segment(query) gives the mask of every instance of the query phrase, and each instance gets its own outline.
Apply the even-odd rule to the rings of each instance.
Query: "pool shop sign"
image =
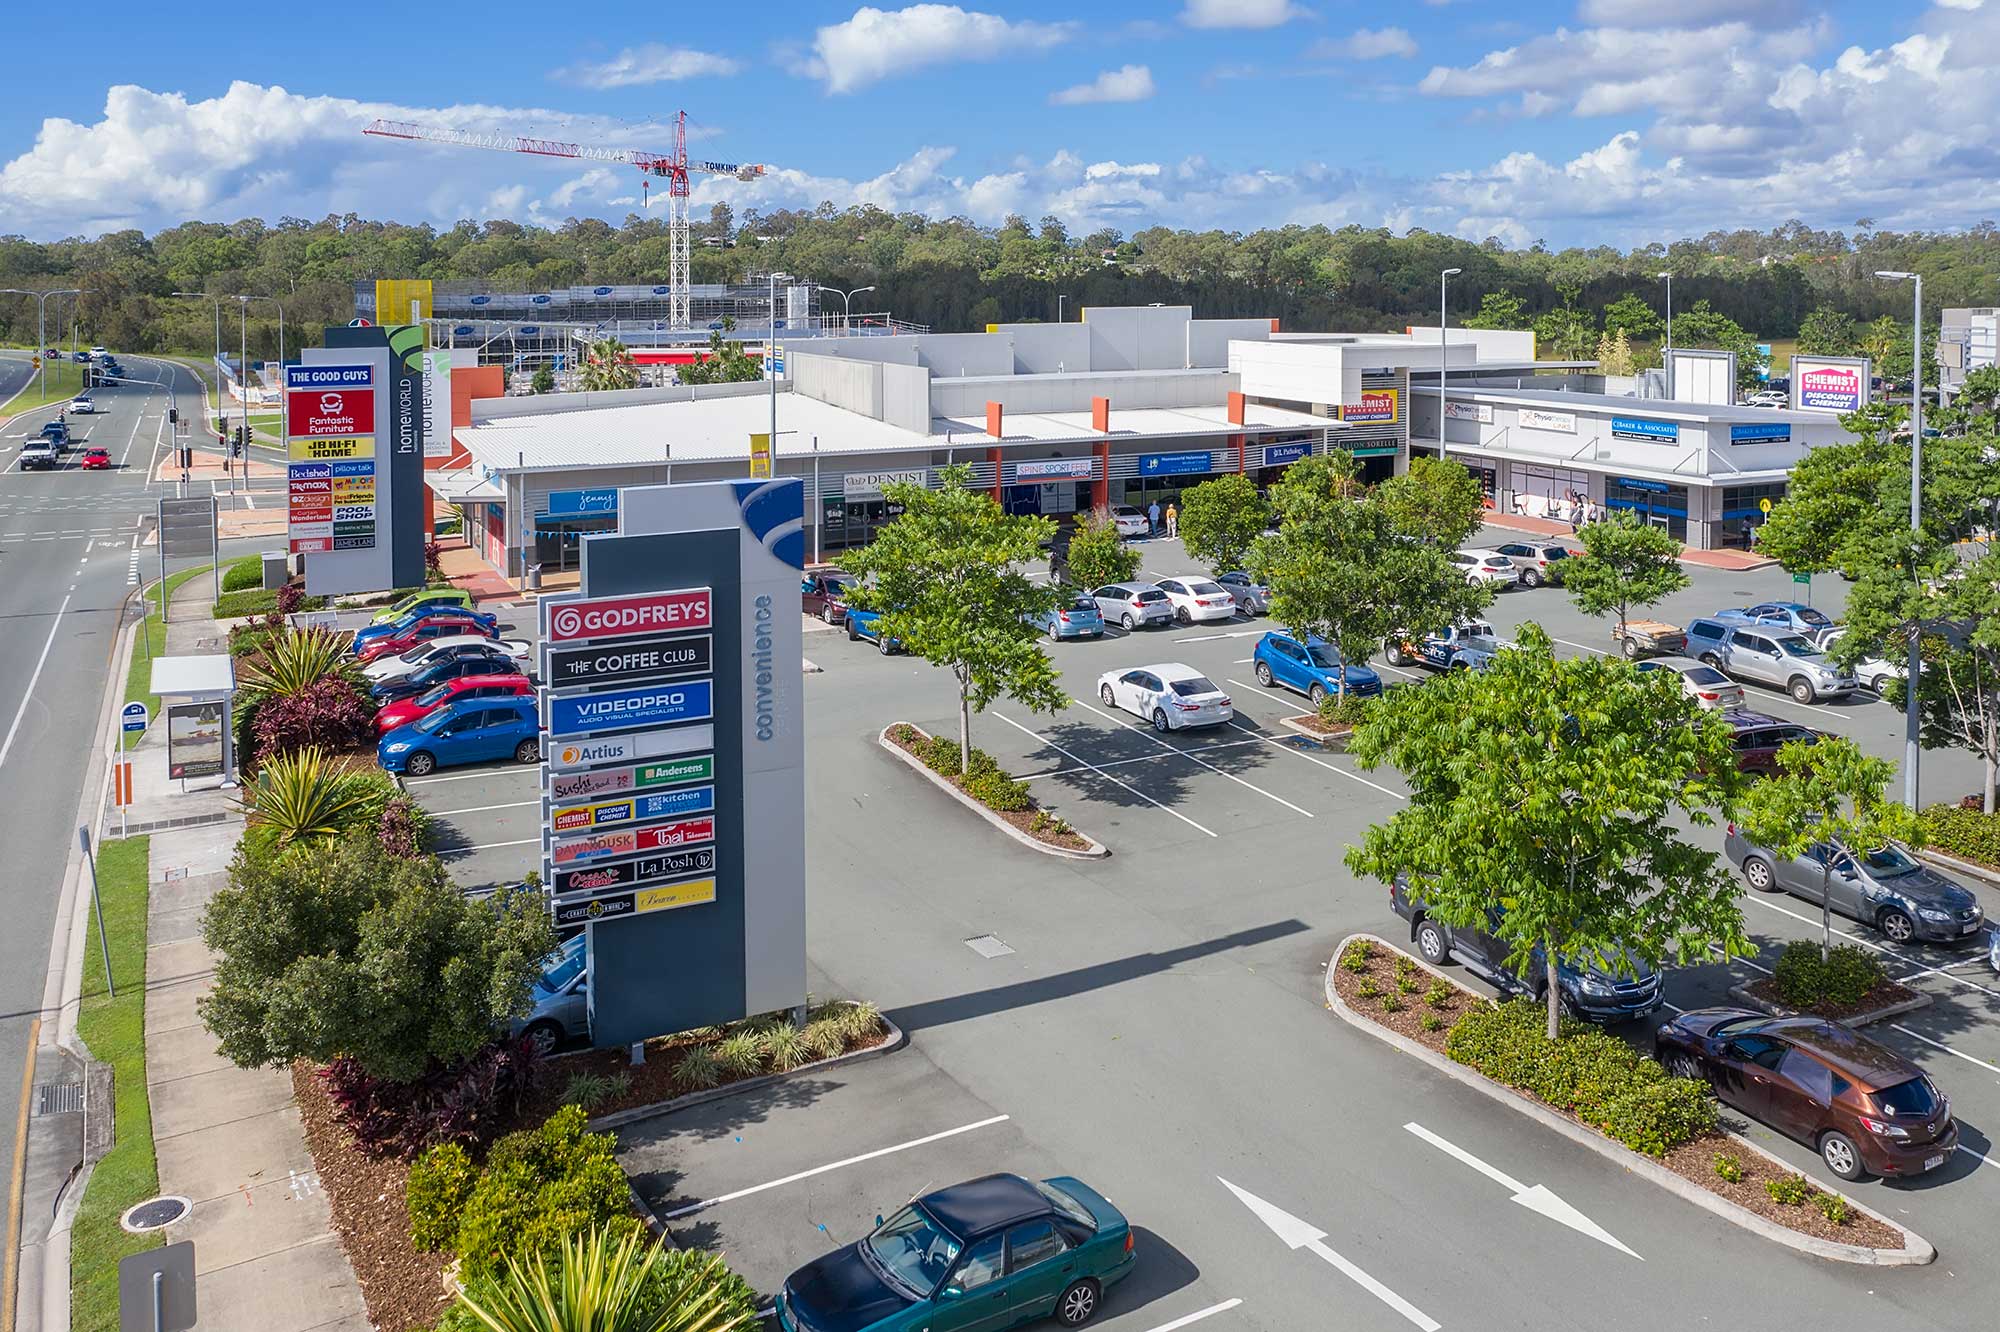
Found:
[[[636,488],[620,492],[617,531],[583,537],[581,591],[541,602],[542,878],[555,924],[587,932],[591,1037],[598,1046],[615,1046],[803,1004],[805,983],[803,814],[802,661],[795,586],[803,563],[803,489],[795,478]]]

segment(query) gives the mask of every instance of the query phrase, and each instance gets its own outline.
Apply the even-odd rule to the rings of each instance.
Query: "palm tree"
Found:
[[[630,352],[620,340],[607,337],[590,343],[580,377],[580,386],[585,391],[600,391],[630,389],[638,385],[638,371]]]
[[[558,1249],[522,1260],[510,1258],[505,1276],[459,1292],[459,1304],[490,1332],[732,1332],[755,1317],[721,1258],[666,1251],[635,1226],[620,1231],[601,1228],[566,1238]]]

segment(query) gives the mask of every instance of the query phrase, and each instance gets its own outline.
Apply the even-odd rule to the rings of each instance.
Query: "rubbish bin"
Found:
[[[528,565],[526,577],[527,581],[527,590],[534,591],[540,591],[542,584],[542,566],[539,562]]]
[[[261,583],[264,590],[273,590],[283,587],[289,580],[290,575],[289,560],[285,552],[264,552],[261,557]]]

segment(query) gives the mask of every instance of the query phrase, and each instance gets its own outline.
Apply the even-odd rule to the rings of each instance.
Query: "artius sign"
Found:
[[[1794,356],[1792,363],[1793,407],[1842,413],[1856,411],[1867,403],[1870,384],[1870,363],[1867,358],[1809,357]]]
[[[712,607],[710,589],[703,588],[633,596],[566,601],[551,607],[547,641],[561,643],[678,630],[706,629],[711,625]]]
[[[550,746],[547,751],[549,764],[554,771],[569,771],[609,764],[629,763],[644,759],[712,751],[715,741],[715,727],[709,724],[678,726],[668,729],[568,741]]]

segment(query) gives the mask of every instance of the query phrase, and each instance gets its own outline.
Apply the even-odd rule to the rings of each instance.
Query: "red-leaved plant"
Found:
[[[502,1040],[483,1048],[458,1065],[434,1069],[413,1082],[397,1083],[371,1076],[350,1058],[337,1058],[318,1072],[335,1107],[363,1151],[372,1156],[408,1159],[429,1147],[450,1142],[473,1149],[489,1142],[514,1125],[523,1098],[533,1085],[539,1069],[532,1045],[522,1040]]]
[[[292,694],[267,698],[258,706],[255,723],[256,759],[260,762],[273,755],[295,751],[311,744],[332,751],[344,750],[367,740],[373,727],[372,714],[367,700],[344,678],[323,678]]]
[[[422,844],[422,827],[414,803],[409,797],[399,795],[386,802],[378,819],[377,838],[385,852],[400,859],[414,859],[425,853]]]

